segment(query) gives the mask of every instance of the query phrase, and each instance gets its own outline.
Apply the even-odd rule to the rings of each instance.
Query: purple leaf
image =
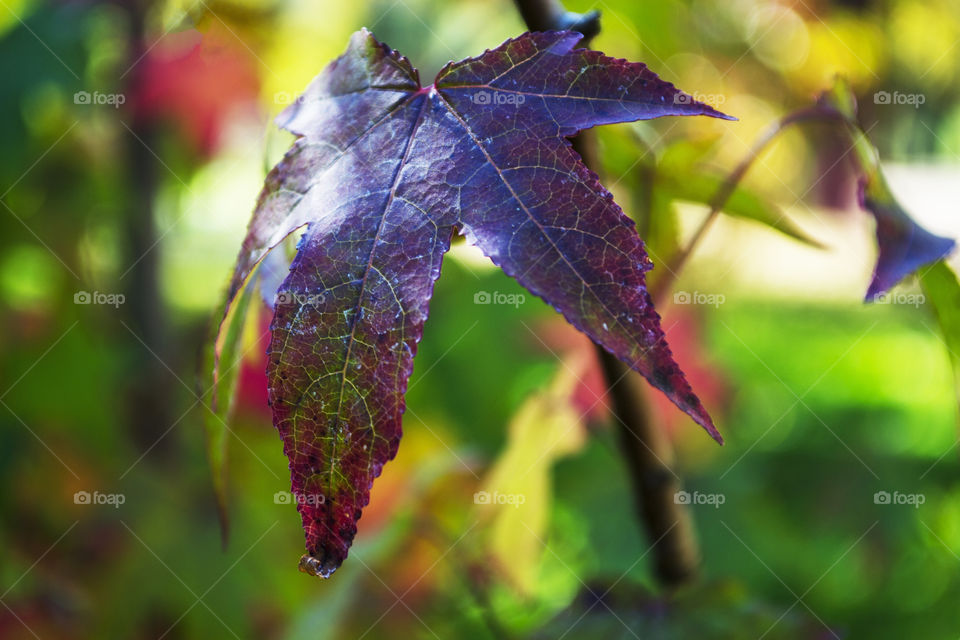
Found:
[[[865,298],[868,302],[885,293],[905,277],[920,268],[937,261],[949,254],[955,247],[955,240],[934,235],[916,223],[900,205],[889,188],[880,165],[878,152],[857,121],[857,100],[848,82],[841,77],[837,77],[833,86],[819,96],[818,105],[826,109],[828,114],[838,114],[853,143],[851,147],[860,169],[859,196],[860,206],[875,217],[878,249],[877,263]]]
[[[676,115],[724,115],[682,93],[642,66],[574,47],[581,36],[568,32],[528,33],[478,57],[447,65],[431,87],[422,88],[410,63],[364,30],[353,35],[346,53],[331,64],[277,120],[300,138],[268,177],[240,255],[228,297],[232,300],[266,252],[297,228],[308,225],[288,275],[277,293],[268,371],[273,420],[282,437],[308,545],[300,569],[327,578],[345,559],[373,482],[398,449],[407,382],[442,259],[454,232],[463,233],[509,274],[561,312],[574,325],[645,376],[718,440],[722,439],[672,357],[644,281],[651,264],[632,224],[564,139],[594,125]]]
[[[869,301],[886,292],[911,273],[944,257],[952,251],[955,245],[955,240],[935,235],[920,226],[903,210],[887,188],[882,177],[868,175],[860,181],[859,194],[861,206],[876,218],[876,234],[878,246],[878,258],[866,296]]]

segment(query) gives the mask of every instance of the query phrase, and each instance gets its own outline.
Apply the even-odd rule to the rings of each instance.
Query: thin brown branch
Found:
[[[696,575],[699,557],[691,520],[685,506],[676,502],[675,497],[680,488],[679,480],[670,467],[673,456],[670,445],[657,427],[653,424],[639,376],[601,346],[596,345],[596,353],[602,367],[620,442],[620,449],[626,464],[633,493],[635,510],[652,548],[654,574],[664,587],[676,587],[688,582]],[[515,0],[529,30],[570,29],[572,24],[588,25],[584,44],[599,31],[599,13],[582,15],[566,12],[558,0]],[[591,131],[581,132],[571,142],[587,167],[599,175],[601,171],[597,155],[595,137]]]
[[[651,296],[656,304],[662,303],[695,249],[734,193],[745,175],[767,147],[776,137],[793,124],[812,121],[845,121],[843,115],[828,107],[817,105],[794,111],[772,124],[757,140],[747,154],[722,183],[711,200],[709,212],[693,234],[686,247],[679,251],[671,262],[666,266],[664,275],[656,287],[651,289]]]

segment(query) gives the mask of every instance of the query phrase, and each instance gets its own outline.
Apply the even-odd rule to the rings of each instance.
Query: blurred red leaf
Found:
[[[221,27],[211,29],[203,34],[194,30],[165,35],[153,45],[136,65],[131,100],[135,116],[139,121],[173,123],[187,140],[201,153],[210,154],[217,148],[226,119],[240,108],[252,105],[259,91],[259,80],[254,57],[233,34]]]

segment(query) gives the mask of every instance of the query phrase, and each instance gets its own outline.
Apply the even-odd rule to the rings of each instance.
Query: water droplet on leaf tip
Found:
[[[328,578],[336,571],[337,567],[332,561],[323,562],[319,559],[309,554],[306,554],[301,557],[298,567],[300,571],[317,577]]]

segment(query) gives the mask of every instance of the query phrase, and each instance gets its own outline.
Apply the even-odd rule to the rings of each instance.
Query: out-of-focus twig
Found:
[[[695,249],[737,188],[745,175],[766,148],[776,137],[793,124],[812,121],[831,121],[844,120],[843,115],[828,107],[816,105],[791,112],[770,126],[756,141],[749,152],[726,178],[713,197],[710,204],[710,211],[695,231],[686,246],[676,254],[672,261],[666,266],[664,275],[658,282],[656,287],[651,289],[651,296],[657,305],[664,301],[676,279]]]
[[[612,411],[618,431],[621,451],[628,470],[637,514],[651,544],[655,576],[664,587],[675,587],[685,584],[695,576],[699,562],[699,555],[691,519],[685,505],[678,504],[675,498],[680,488],[679,479],[670,466],[673,458],[671,447],[664,436],[652,422],[648,403],[638,383],[639,377],[621,361],[597,344],[596,354],[602,365]],[[575,14],[566,11],[558,0],[515,0],[520,12],[530,30],[572,29],[584,34],[584,47],[599,31],[599,13]],[[600,169],[594,135],[588,130],[572,139],[573,146],[587,167],[599,175]]]

